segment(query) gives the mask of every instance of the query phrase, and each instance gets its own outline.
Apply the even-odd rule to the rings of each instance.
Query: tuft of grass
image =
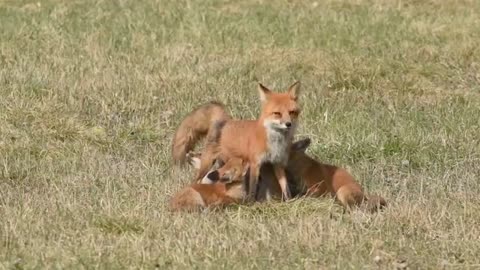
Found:
[[[406,269],[478,269],[479,231],[480,116],[480,3],[476,1],[394,1],[374,0],[308,1],[163,1],[92,1],[0,1],[0,220],[0,268],[139,268],[260,269],[271,268],[340,269],[387,268]],[[172,194],[191,181],[193,169],[173,167],[170,161],[170,138],[183,117],[201,103],[214,99],[224,102],[236,118],[255,118],[260,110],[255,84],[257,80],[279,91],[297,79],[303,82],[300,137],[309,135],[314,141],[308,152],[322,161],[347,168],[368,192],[385,196],[390,206],[382,213],[370,214],[360,211],[345,213],[329,198],[237,206],[218,211],[188,214],[167,212],[166,203]]]

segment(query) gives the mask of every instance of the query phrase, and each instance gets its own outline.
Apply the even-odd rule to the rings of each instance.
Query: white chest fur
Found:
[[[268,149],[266,154],[262,157],[262,162],[268,162],[274,164],[279,164],[286,165],[288,161],[290,143],[291,139],[291,132],[282,132],[277,130],[267,129],[267,145]]]

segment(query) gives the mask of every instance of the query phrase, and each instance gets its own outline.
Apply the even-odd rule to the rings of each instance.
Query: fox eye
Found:
[[[298,111],[294,110],[290,111],[289,112],[290,115],[294,115],[294,116],[298,115]]]
[[[281,117],[281,113],[279,112],[274,112],[272,113],[276,116]]]

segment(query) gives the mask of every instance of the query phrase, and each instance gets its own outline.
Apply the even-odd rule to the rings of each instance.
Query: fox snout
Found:
[[[289,118],[287,119],[278,119],[277,124],[276,122],[276,127],[279,129],[285,130],[289,130],[295,126],[295,124],[294,119]]]
[[[280,123],[282,129],[288,130],[292,128],[293,126],[293,125],[292,121],[286,121],[282,123]]]
[[[264,124],[267,128],[269,127],[278,130],[285,130],[287,131],[295,127],[297,118],[298,118],[299,110],[295,108],[296,109],[273,109],[273,112],[269,114],[269,116],[264,119]]]

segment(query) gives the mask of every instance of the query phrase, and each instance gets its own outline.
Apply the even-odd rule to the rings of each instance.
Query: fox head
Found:
[[[207,173],[207,175],[202,179],[201,183],[206,184],[210,184],[214,183],[218,181],[225,183],[230,183],[235,182],[242,181],[247,173],[248,167],[246,162],[241,159],[235,158],[231,158],[225,163],[221,162],[222,166],[218,168],[213,167],[213,169]]]
[[[262,105],[262,110],[260,119],[263,121],[263,124],[267,129],[284,132],[295,130],[297,124],[297,120],[300,113],[300,108],[298,103],[298,99],[300,91],[300,82],[297,81],[288,88],[287,92],[281,93],[276,93],[259,83],[258,88]]]

